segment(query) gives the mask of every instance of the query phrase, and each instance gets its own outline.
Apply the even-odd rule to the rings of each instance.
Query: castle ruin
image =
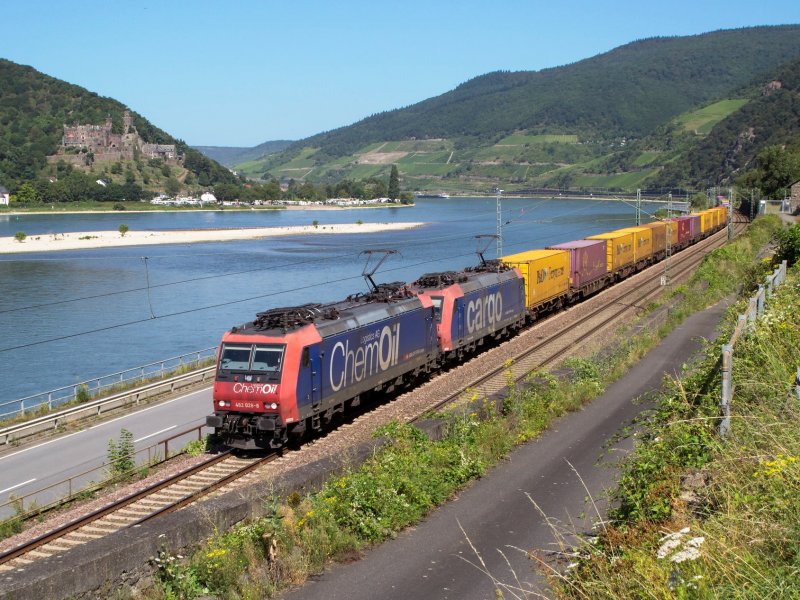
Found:
[[[53,163],[61,161],[80,166],[92,164],[94,162],[114,162],[124,160],[134,160],[137,150],[141,157],[149,159],[153,158],[162,159],[166,164],[179,165],[184,157],[178,153],[174,144],[161,144],[147,143],[141,138],[133,124],[130,112],[126,109],[123,114],[123,134],[113,133],[111,116],[107,117],[103,125],[81,124],[63,125],[64,130],[61,143],[56,154],[48,157],[48,162]]]

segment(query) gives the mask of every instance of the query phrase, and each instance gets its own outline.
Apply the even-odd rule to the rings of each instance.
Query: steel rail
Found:
[[[560,338],[568,337],[572,330],[598,317],[615,305],[616,301],[603,304],[570,324],[570,328],[537,343],[511,358],[512,366],[524,372],[514,378],[515,383],[520,383],[529,372],[535,368],[550,364],[580,344],[598,333],[629,311],[631,305],[658,295],[661,291],[661,286],[646,289],[634,301],[615,311],[596,325],[547,357],[541,360],[528,360]],[[467,389],[479,389],[483,396],[488,396],[507,386],[507,375],[509,367],[504,364],[472,380],[434,405],[430,410],[435,410],[460,399]],[[680,260],[677,264],[673,264],[673,268],[688,265],[673,275],[675,279],[694,269],[705,258],[707,248],[718,246],[725,233],[724,229],[697,243],[689,253],[673,255],[670,260]],[[663,260],[639,272],[649,276],[641,283],[648,286],[662,275],[656,267],[663,266]],[[563,313],[557,313],[536,323],[541,324],[564,315]],[[652,268],[657,270],[651,274],[647,274]],[[742,225],[744,221],[736,223]],[[637,289],[643,288],[641,284]]]

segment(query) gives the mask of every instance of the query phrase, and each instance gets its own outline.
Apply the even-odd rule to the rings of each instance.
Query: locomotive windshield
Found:
[[[264,344],[224,344],[220,355],[219,370],[227,372],[235,371],[242,372],[273,373],[280,372],[281,368],[284,349],[284,345]]]

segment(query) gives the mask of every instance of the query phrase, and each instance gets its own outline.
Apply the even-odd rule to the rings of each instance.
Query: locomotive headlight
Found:
[[[223,400],[219,400],[218,404],[220,407],[224,407],[226,406],[226,402]],[[230,404],[231,403],[227,403],[228,407]]]
[[[278,404],[274,402],[270,403],[265,403],[265,408],[269,408],[273,410],[275,410],[278,408]]]

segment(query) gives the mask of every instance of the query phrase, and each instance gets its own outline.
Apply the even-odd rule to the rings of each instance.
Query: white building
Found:
[[[10,194],[8,190],[4,187],[0,185],[0,205],[8,206],[10,202]]]

